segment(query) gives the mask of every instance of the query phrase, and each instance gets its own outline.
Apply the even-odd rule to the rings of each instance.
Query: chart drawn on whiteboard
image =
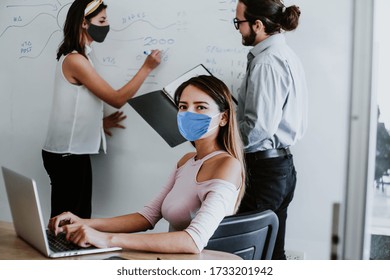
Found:
[[[45,50],[50,41],[58,34],[58,37],[62,36],[62,25],[66,15],[70,2],[62,3],[59,1],[49,1],[46,3],[35,1],[2,1],[0,31],[0,41],[4,39],[8,34],[12,34],[14,49],[17,50],[17,58],[22,59],[31,59],[38,58]]]
[[[238,91],[244,76],[246,64],[247,47],[242,46],[240,34],[233,28],[232,19],[235,15],[236,0],[217,0],[182,1],[176,0],[164,1],[164,5],[156,6],[155,0],[138,1],[134,0],[122,1],[104,0],[108,6],[107,13],[110,25],[110,32],[103,44],[94,43],[92,56],[95,66],[104,78],[114,85],[120,85],[132,79],[145,60],[144,51],[159,49],[162,53],[161,64],[147,79],[139,92],[148,92],[160,87],[187,69],[201,63],[215,76],[223,80],[230,88],[234,95]],[[40,59],[43,55],[55,58],[57,49],[63,38],[63,27],[68,9],[73,1],[67,0],[29,0],[6,0],[0,2],[0,45],[7,47],[7,55],[16,60],[30,61]]]

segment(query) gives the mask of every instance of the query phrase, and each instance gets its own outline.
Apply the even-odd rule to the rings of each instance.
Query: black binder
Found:
[[[130,99],[128,102],[147,123],[167,142],[170,147],[174,147],[186,141],[187,141],[179,132],[177,124],[177,108],[173,102],[167,96],[162,90],[152,92]]]
[[[200,75],[212,75],[202,64],[198,65],[182,75],[171,83],[162,89],[141,95],[127,101],[147,123],[167,142],[170,147],[175,147],[178,145],[187,141],[180,133],[177,124],[177,115],[178,109],[174,103],[173,99],[174,93],[178,86],[192,77]]]

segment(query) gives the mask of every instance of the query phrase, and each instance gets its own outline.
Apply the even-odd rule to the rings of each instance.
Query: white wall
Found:
[[[385,62],[390,62],[390,54],[388,51],[390,48],[390,37],[386,33],[386,23],[387,13],[390,9],[390,2],[383,0],[377,0],[375,3],[375,14],[374,18],[375,22],[375,41],[374,46],[376,53],[376,59],[374,63],[376,63],[376,69],[377,79],[376,77],[378,100],[378,104],[381,111],[379,122],[383,122],[388,130],[390,130],[390,112],[389,108],[390,100],[390,86],[388,82],[389,68],[389,64]]]
[[[288,37],[291,45],[301,57],[305,66],[310,96],[309,105],[309,127],[305,137],[293,150],[298,176],[298,182],[294,200],[290,208],[288,220],[286,247],[288,249],[305,252],[307,259],[330,259],[330,250],[332,203],[337,202],[342,202],[346,181],[348,132],[349,128],[349,110],[351,79],[353,1],[319,1],[294,1],[301,7],[302,15],[300,27]]]
[[[351,70],[353,1],[332,1],[292,0],[284,3],[300,5],[302,15],[299,29],[287,35],[288,41],[302,59],[306,71],[310,94],[309,109],[309,129],[304,139],[293,149],[298,175],[298,183],[295,198],[290,208],[288,221],[286,249],[305,252],[307,259],[328,259],[330,251],[331,215],[332,203],[341,202],[345,187],[346,173]],[[11,9],[5,9],[6,3],[0,3],[0,113],[0,164],[12,168],[36,179],[46,218],[49,212],[50,183],[42,164],[40,152],[46,131],[51,101],[51,92],[56,49],[61,39],[60,26],[65,14],[65,9],[57,11],[58,23],[40,28],[50,17],[52,7],[48,7],[36,20],[26,18],[33,13],[30,7],[26,12],[13,13]],[[93,156],[94,183],[93,212],[94,216],[109,216],[137,210],[153,196],[165,181],[171,168],[182,154],[192,149],[188,143],[172,149],[129,107],[125,105],[124,110],[128,117],[125,122],[126,130],[117,130],[108,142],[108,154]],[[0,220],[11,220],[2,179],[0,181]],[[173,61],[174,67],[186,69],[185,59]],[[227,22],[233,40],[240,40],[236,30]],[[104,75],[110,80],[118,67],[110,71],[106,66]],[[167,225],[163,222],[156,230],[166,230]],[[23,27],[19,20],[34,22]],[[28,52],[29,58],[22,58],[21,51]],[[193,34],[201,38],[205,29]],[[41,34],[42,38],[31,38],[32,34]],[[237,72],[243,71],[239,65],[234,67]],[[57,1],[64,6],[70,1]],[[114,45],[124,46],[125,42],[118,42]],[[113,8],[115,1],[107,1]],[[17,5],[24,2],[14,0]],[[229,13],[234,18],[234,10]]]

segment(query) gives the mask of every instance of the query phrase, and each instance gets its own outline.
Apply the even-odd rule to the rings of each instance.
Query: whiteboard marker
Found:
[[[149,51],[144,51],[144,52],[145,55],[149,55],[153,52]]]

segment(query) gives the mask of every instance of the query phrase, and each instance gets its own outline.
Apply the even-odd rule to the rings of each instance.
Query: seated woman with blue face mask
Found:
[[[242,146],[237,127],[234,108],[230,92],[223,82],[213,76],[198,76],[187,81],[178,88],[175,94],[175,101],[179,109],[177,120],[179,129],[183,136],[193,144],[195,151],[184,155],[178,162],[165,185],[157,196],[139,212],[111,218],[87,219],[82,219],[68,212],[62,214],[51,219],[49,223],[49,228],[56,233],[66,232],[68,240],[84,247],[93,245],[97,247],[110,247],[117,246],[127,249],[168,253],[197,253],[201,252],[223,218],[228,215],[234,214],[238,207],[244,192],[245,172],[243,162]],[[169,233],[148,233],[138,234],[134,233],[153,228],[158,221],[163,218],[168,221],[170,226]]]

